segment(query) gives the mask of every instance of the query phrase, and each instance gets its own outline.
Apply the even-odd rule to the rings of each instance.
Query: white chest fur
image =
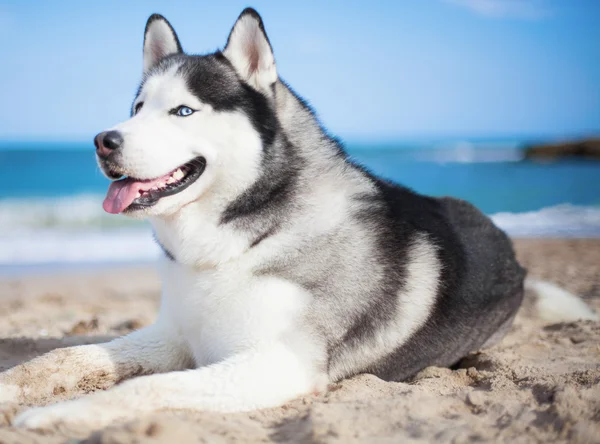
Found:
[[[160,318],[178,333],[187,344],[199,367],[219,361],[237,353],[280,339],[284,335],[294,330],[300,317],[310,300],[310,295],[295,284],[270,276],[254,276],[246,269],[238,263],[230,263],[215,269],[197,270],[167,260],[162,264],[163,291]]]

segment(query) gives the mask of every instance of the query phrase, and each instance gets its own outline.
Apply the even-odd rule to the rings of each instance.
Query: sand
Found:
[[[363,375],[332,385],[327,393],[296,399],[283,407],[242,414],[220,414],[197,412],[163,412],[125,424],[116,424],[101,431],[71,430],[67,436],[59,431],[41,433],[9,427],[11,418],[25,405],[0,405],[0,443],[84,442],[95,443],[130,443],[323,442],[327,443],[472,442],[551,442],[600,443],[600,324],[589,321],[548,325],[536,319],[526,303],[507,337],[494,348],[467,357],[454,369],[428,367],[410,381],[390,384],[370,375]],[[158,303],[159,284],[155,273],[148,269],[123,269],[85,274],[19,278],[0,282],[0,371],[57,347],[104,341],[152,322]],[[516,240],[515,244],[520,258],[532,276],[551,280],[582,296],[591,307],[600,310],[600,240]]]

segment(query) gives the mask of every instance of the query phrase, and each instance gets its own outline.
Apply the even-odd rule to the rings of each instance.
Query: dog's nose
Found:
[[[113,151],[121,147],[123,143],[123,139],[121,135],[118,131],[106,131],[98,134],[94,139],[94,143],[96,148],[97,154],[101,157],[107,157]]]

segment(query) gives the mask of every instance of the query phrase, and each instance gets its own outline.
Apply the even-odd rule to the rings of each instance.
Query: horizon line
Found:
[[[466,134],[435,134],[391,135],[356,136],[344,137],[334,134],[330,134],[334,139],[341,141],[343,145],[356,145],[368,143],[386,144],[403,143],[428,143],[451,142],[492,141],[510,141],[522,143],[543,141],[580,140],[600,137],[600,130],[590,130],[574,133],[557,134],[527,133],[502,134],[496,133],[481,133],[477,132],[470,135]],[[86,144],[93,145],[92,138],[57,137],[53,136],[45,137],[10,137],[4,138],[0,135],[0,147],[13,144],[19,145],[30,144],[50,145],[55,144]]]

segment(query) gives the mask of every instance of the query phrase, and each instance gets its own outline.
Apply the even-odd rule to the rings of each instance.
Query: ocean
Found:
[[[513,236],[600,237],[600,162],[580,160],[563,160],[551,162],[524,161],[519,141],[489,140],[473,142],[454,141],[374,144],[348,144],[347,150],[351,157],[375,173],[426,194],[437,196],[450,195],[468,200],[492,217],[495,223]],[[2,142],[0,149],[0,274],[88,265],[151,262],[160,254],[145,223],[104,213],[100,205],[109,184],[95,164],[93,143],[64,143]]]

